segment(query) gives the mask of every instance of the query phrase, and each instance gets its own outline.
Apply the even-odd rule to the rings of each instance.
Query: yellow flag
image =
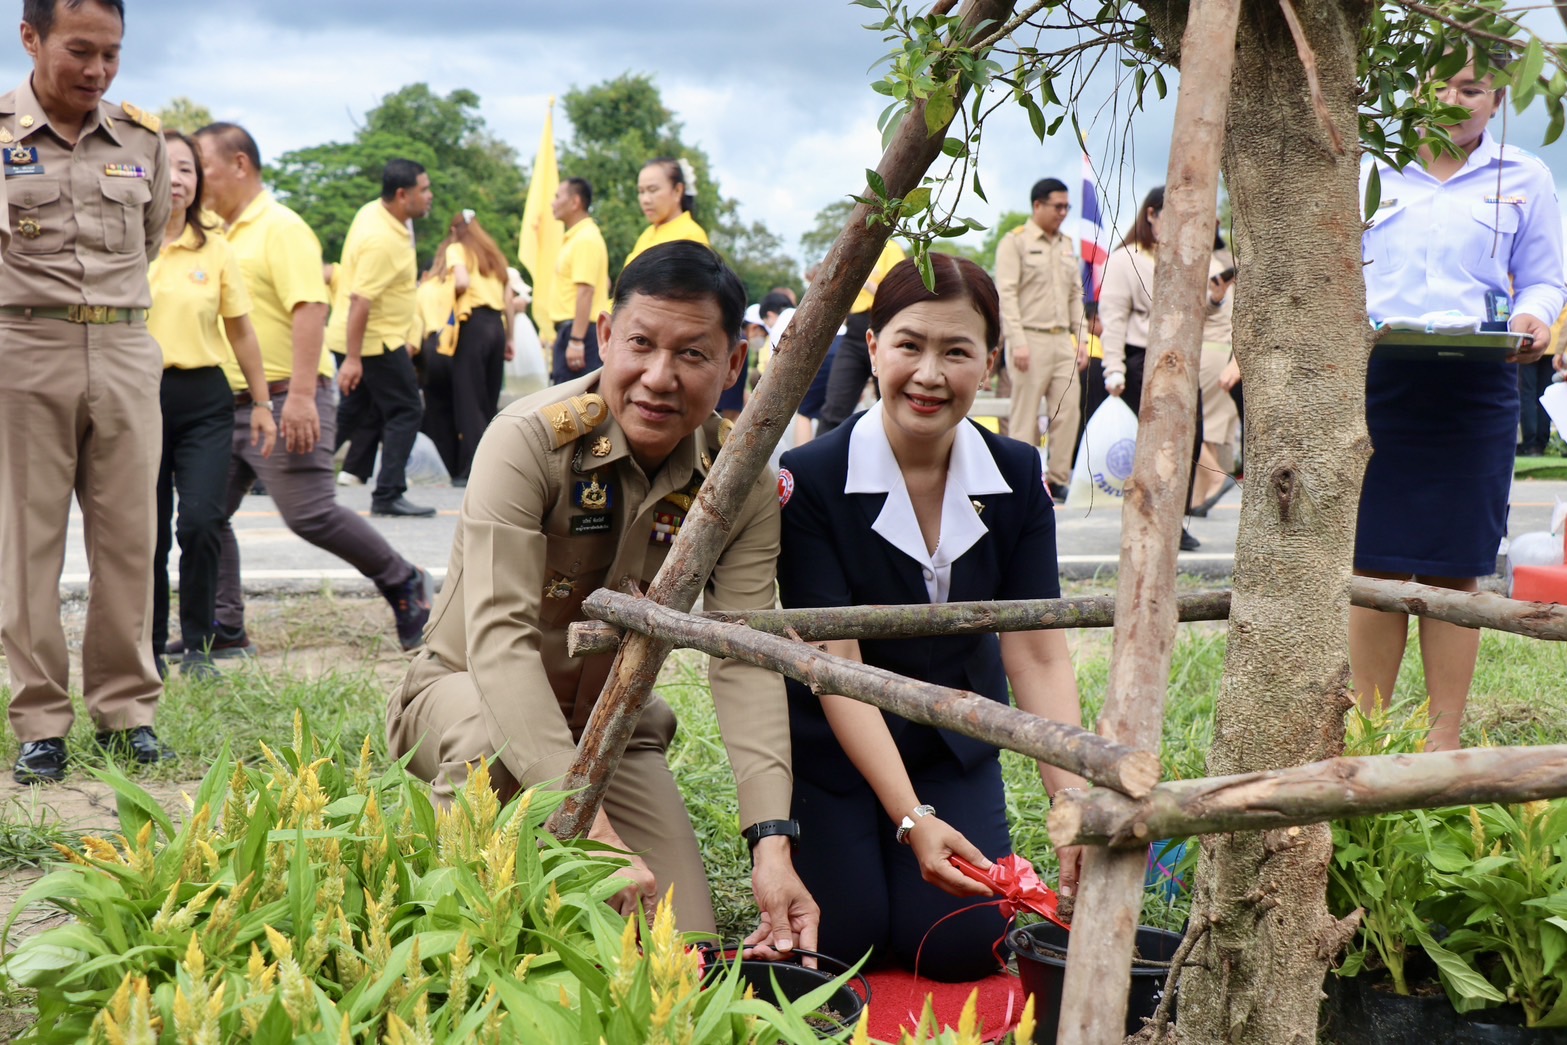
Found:
[[[549,314],[557,259],[563,242],[564,226],[552,213],[551,205],[560,183],[553,133],[553,97],[551,97],[526,199],[520,234],[518,255],[531,277],[533,288],[532,313],[544,345],[552,345],[555,335],[554,325]]]

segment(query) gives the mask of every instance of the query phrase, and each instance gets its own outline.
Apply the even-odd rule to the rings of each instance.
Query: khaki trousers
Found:
[[[661,895],[674,885],[677,925],[682,932],[717,932],[707,876],[686,807],[668,765],[667,750],[677,728],[674,714],[665,701],[654,696],[643,713],[605,795],[604,810],[629,849],[642,857],[654,874]],[[470,673],[453,671],[409,695],[403,686],[392,694],[387,709],[387,744],[394,759],[413,751],[408,770],[430,783],[438,805],[448,803],[467,781],[468,765],[489,759],[492,784],[505,801],[521,788],[495,753]]]
[[[1047,479],[1050,484],[1066,486],[1070,483],[1073,451],[1078,432],[1080,412],[1079,375],[1076,365],[1076,351],[1069,333],[1049,334],[1028,329],[1025,333],[1030,356],[1028,370],[1018,370],[1010,352],[1007,358],[1007,369],[1012,385],[1009,436],[1037,446],[1040,434],[1038,420],[1042,401],[1048,413]]]
[[[151,651],[152,563],[157,526],[155,496],[162,437],[159,391],[162,374],[162,352],[142,324],[90,325],[0,314],[0,608],[0,641],[7,659],[11,687],[10,722],[19,742],[66,736],[72,725],[67,649],[61,620],[59,591],[72,493],[82,508],[89,573],[88,604],[82,652],[83,696],[97,728],[116,731],[151,724],[162,688]]]

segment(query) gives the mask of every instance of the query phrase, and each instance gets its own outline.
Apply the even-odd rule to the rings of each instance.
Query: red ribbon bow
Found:
[[[951,863],[967,877],[989,886],[1002,897],[999,906],[1004,916],[1010,918],[1020,909],[1027,909],[1068,930],[1071,926],[1059,917],[1059,900],[1057,894],[1042,882],[1030,861],[1014,853],[993,862],[989,868],[983,870],[961,857],[954,855],[949,858]]]

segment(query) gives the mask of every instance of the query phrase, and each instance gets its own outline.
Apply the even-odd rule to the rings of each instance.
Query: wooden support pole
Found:
[[[1492,592],[1466,592],[1403,581],[1355,577],[1351,581],[1351,604],[1357,606],[1436,619],[1471,628],[1486,628],[1542,639],[1560,641],[1567,640],[1567,606],[1513,600]]]
[[[690,610],[729,539],[731,526],[818,370],[832,340],[883,249],[892,229],[884,223],[866,224],[872,212],[865,204],[856,204],[780,342],[767,371],[707,477],[668,556],[649,588],[648,597],[679,610]],[[562,785],[573,792],[552,817],[548,828],[560,838],[584,835],[597,814],[607,782],[621,758],[671,647],[647,636],[633,635],[621,647],[578,746],[578,754]],[[940,152],[949,120],[932,133],[926,124],[925,102],[919,101],[903,116],[877,167],[890,198],[903,198],[917,186]],[[967,0],[958,33],[973,34],[981,24],[1003,24],[1015,0]],[[954,110],[962,105],[961,88]],[[868,186],[859,194],[871,197]]]
[[[1151,840],[1240,831],[1264,831],[1393,811],[1498,802],[1512,803],[1567,796],[1567,745],[1529,747],[1472,748],[1430,754],[1337,758],[1273,771],[1162,783],[1141,800],[1100,789],[1062,795],[1049,813],[1049,830],[1055,846],[1104,845],[1136,848],[1139,860]]]
[[[1146,795],[1160,777],[1160,762],[1152,752],[1130,749],[1075,726],[1044,719],[970,692],[906,678],[891,671],[832,656],[808,643],[752,630],[742,624],[722,623],[663,607],[648,599],[599,590],[583,602],[583,612],[675,646],[697,649],[714,656],[745,661],[804,682],[816,692],[846,695],[912,721],[950,730],[1069,770],[1106,787],[1137,796]]]
[[[1097,725],[1102,736],[1136,748],[1157,749],[1161,738],[1165,698],[1177,627],[1175,593],[1177,546],[1184,511],[1195,428],[1199,358],[1218,194],[1219,168],[1234,60],[1240,0],[1191,0],[1181,47],[1181,76],[1172,139],[1133,472],[1125,490],[1115,642],[1105,706]],[[1143,896],[1145,855],[1094,847],[1086,855],[1068,958],[1057,1039],[1062,1045],[1119,1045],[1123,1041],[1135,933]]]
[[[974,633],[1096,628],[1109,628],[1114,622],[1114,596],[1094,596],[1077,598],[887,606],[866,606],[736,612],[711,612],[698,615],[704,620],[745,625],[754,630],[776,635],[793,634],[804,640],[920,638]],[[620,644],[621,630],[601,621],[574,622],[568,629],[568,653],[577,657],[612,651]],[[1202,592],[1179,596],[1177,607],[1180,621],[1216,621],[1228,619],[1229,592]]]
[[[794,633],[804,640],[917,638],[983,632],[1100,628],[1114,625],[1115,596],[1091,596],[1061,599],[950,603],[937,605],[832,607],[828,608],[704,613],[702,619],[741,624],[772,634]],[[1352,579],[1351,600],[1353,605],[1441,620],[1467,627],[1492,629],[1544,640],[1567,641],[1567,606],[1514,600],[1490,592],[1467,592],[1402,581],[1357,577]],[[567,651],[577,657],[613,651],[620,644],[621,630],[601,620],[570,624]],[[1229,591],[1189,593],[1177,598],[1177,618],[1182,623],[1226,620],[1230,611]]]

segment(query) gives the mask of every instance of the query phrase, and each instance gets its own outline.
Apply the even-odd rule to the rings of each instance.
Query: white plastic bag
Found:
[[[1567,502],[1557,496],[1553,510],[1550,532],[1537,531],[1525,533],[1510,539],[1507,546],[1507,569],[1506,576],[1509,596],[1513,590],[1513,570],[1519,566],[1561,566],[1564,561],[1564,545],[1562,533],[1567,520]]]
[[[1073,508],[1109,508],[1118,510],[1123,503],[1125,483],[1132,473],[1138,424],[1136,415],[1119,397],[1111,396],[1097,409],[1085,426],[1069,490],[1067,505]]]
[[[519,313],[515,315],[515,328],[513,332],[514,357],[507,365],[507,373],[514,381],[515,390],[521,395],[527,395],[547,387],[549,367],[545,360],[544,351],[537,329],[525,314]]]

